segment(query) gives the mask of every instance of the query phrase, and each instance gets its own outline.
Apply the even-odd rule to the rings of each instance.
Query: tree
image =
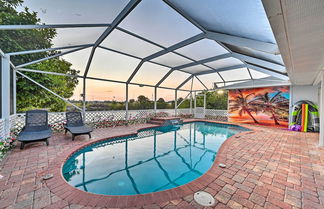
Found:
[[[206,108],[209,109],[227,110],[228,102],[228,92],[226,91],[225,90],[223,94],[218,94],[217,91],[207,92],[208,91],[204,91],[201,93],[206,94]],[[190,106],[190,99],[186,99],[180,106],[180,108],[189,108]],[[203,96],[198,96],[197,99],[197,106],[199,107],[203,107],[203,101],[204,103]],[[181,96],[179,99],[178,97],[177,104],[179,105],[183,100],[183,98]]]
[[[180,102],[178,102],[178,106],[180,103],[179,109],[184,108],[190,108],[190,99],[185,99],[185,100],[181,98],[180,99],[179,98]]]
[[[125,109],[125,104],[123,103],[118,102],[115,102],[111,103],[111,110],[121,110]]]
[[[280,125],[278,118],[279,117],[281,112],[287,111],[289,107],[289,100],[284,97],[281,95],[282,91],[278,91],[277,93],[272,96],[270,96],[268,92],[262,95],[257,95],[255,99],[251,102],[252,105],[261,110],[266,114],[270,115],[274,121],[275,125]]]
[[[178,106],[183,100],[183,98],[181,97],[177,99]]]
[[[163,98],[159,98],[157,101],[157,108],[160,109],[166,109],[168,106],[168,102],[167,104]]]
[[[141,96],[138,96],[137,100],[138,102],[143,104],[148,102],[150,100],[148,98],[143,95],[139,95]]]
[[[140,97],[139,95],[137,99],[138,105],[138,109],[150,109],[154,106],[152,106],[152,102],[150,102],[149,98],[145,97],[144,95],[140,95]]]
[[[17,83],[17,110],[24,111],[29,109],[40,108],[48,108],[52,111],[64,111],[66,107],[66,103],[59,98],[55,96],[50,94],[44,89],[32,83],[29,80],[20,78]],[[31,73],[28,75],[38,82],[65,98],[69,98],[73,95],[73,91],[78,82],[76,78],[65,77],[60,77],[53,75],[46,75],[38,73]],[[58,61],[57,59],[52,59],[41,63],[37,65],[37,69],[42,70],[48,70],[54,68],[53,71],[57,72],[66,73],[70,71],[71,64],[67,62]]]
[[[52,40],[57,34],[55,29],[34,29],[32,30],[17,30],[7,31],[9,30],[0,31],[0,44],[1,48],[5,53],[10,52],[52,47]],[[60,99],[33,83],[20,76],[17,76],[17,111],[23,111],[36,108],[47,108],[51,111],[65,111],[66,107],[66,103]],[[26,8],[20,12],[15,11],[23,2],[23,0],[0,0],[0,25],[11,25],[26,24],[28,25],[41,24],[41,20],[37,16],[37,12],[30,12],[28,8]],[[64,98],[72,97],[74,89],[78,83],[78,79],[71,77],[66,77],[43,74],[25,72],[25,74],[41,84],[52,90]],[[29,66],[28,68],[47,71],[56,72],[74,75],[78,73],[76,70],[71,69],[71,64],[62,59],[56,58],[50,60]],[[13,64],[18,65],[53,55],[54,54],[59,53],[59,51],[48,52],[36,53],[10,57]]]
[[[160,98],[156,101],[160,103],[165,103],[165,100],[162,98]]]
[[[212,91],[214,92],[207,92],[206,95],[206,108],[208,109],[212,109],[227,110],[228,102],[228,91],[224,91],[224,93],[222,94],[217,93],[217,91]]]
[[[257,112],[257,111],[256,107],[252,106],[252,100],[249,100],[249,99],[254,93],[249,94],[245,96],[244,96],[242,91],[241,90],[237,90],[238,94],[235,99],[231,100],[229,100],[230,105],[231,103],[229,110],[230,112],[239,111],[238,113],[241,117],[244,114],[248,114],[253,120],[255,123],[259,123],[254,117],[252,114],[252,112]]]

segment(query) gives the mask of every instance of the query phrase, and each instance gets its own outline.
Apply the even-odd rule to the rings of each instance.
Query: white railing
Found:
[[[4,119],[0,119],[0,136],[1,140],[4,139],[5,135],[5,120]]]
[[[206,109],[205,112],[205,118],[219,121],[228,121],[228,110],[222,110],[210,109]]]
[[[93,125],[95,127],[105,127],[105,124],[103,122],[109,123],[108,125],[117,125],[125,123],[126,115],[126,110],[117,110],[115,111],[90,111],[86,112],[85,120],[87,124]],[[128,120],[133,121],[137,123],[143,123],[147,121],[154,113],[154,109],[149,109],[145,110],[128,110]],[[65,116],[65,112],[49,112],[49,123],[55,131],[61,129],[66,119]],[[227,110],[222,110],[206,109],[206,118],[211,119],[224,121],[227,120],[228,112]],[[25,123],[25,115],[23,112],[11,117],[11,125],[12,129],[20,130],[24,127]],[[190,113],[190,109],[177,109],[177,115],[180,116],[189,118],[194,116]],[[157,114],[166,113],[162,115],[175,116],[175,109],[158,109]],[[0,120],[0,134],[2,134],[3,121]],[[194,113],[194,110],[191,111]]]
[[[118,110],[114,111],[86,111],[85,123],[92,124],[97,123],[105,121],[110,122],[125,121],[126,117],[126,110]],[[139,122],[147,122],[144,120],[149,117],[155,112],[151,109],[146,110],[128,110],[128,119]],[[54,130],[63,128],[62,126],[66,119],[65,116],[65,112],[49,112],[49,123]],[[25,113],[19,113],[12,119],[12,123],[14,123],[14,128],[19,130],[23,128],[25,124]],[[169,115],[174,115],[174,110],[166,109],[168,110],[157,110],[157,113],[161,112],[165,112]]]

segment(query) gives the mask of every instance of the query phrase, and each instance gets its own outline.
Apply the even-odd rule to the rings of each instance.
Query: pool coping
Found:
[[[106,195],[90,193],[76,188],[69,184],[63,177],[62,170],[64,163],[75,153],[81,149],[92,144],[118,137],[123,137],[137,134],[139,131],[156,127],[160,127],[162,125],[150,125],[144,128],[140,128],[133,132],[132,131],[122,134],[85,142],[79,145],[72,150],[66,150],[58,157],[50,163],[47,169],[38,174],[39,177],[50,172],[54,177],[46,181],[44,181],[49,190],[59,197],[73,204],[80,204],[85,206],[98,207],[122,208],[127,207],[137,207],[147,205],[156,204],[181,198],[194,193],[203,189],[221,175],[224,168],[220,168],[218,164],[225,161],[227,151],[230,147],[230,144],[244,135],[259,131],[254,127],[249,125],[215,121],[202,119],[188,119],[183,122],[207,122],[221,124],[235,125],[249,129],[251,131],[244,131],[234,135],[225,140],[219,149],[214,162],[210,169],[200,177],[184,185],[162,191],[144,194],[134,195],[122,195],[118,196],[114,195]]]

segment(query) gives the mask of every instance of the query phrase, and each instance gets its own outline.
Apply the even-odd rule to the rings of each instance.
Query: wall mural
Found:
[[[271,126],[275,126],[288,127],[289,109],[289,86],[285,86],[283,87],[275,87],[257,88],[251,89],[229,90],[228,98],[229,98],[228,108],[229,110],[229,121],[234,122],[254,124]]]

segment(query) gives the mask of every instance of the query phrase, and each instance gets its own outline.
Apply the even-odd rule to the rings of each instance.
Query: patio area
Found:
[[[41,176],[55,168],[54,164],[66,153],[89,142],[89,138],[81,136],[72,142],[69,135],[55,134],[50,141],[50,146],[46,147],[42,144],[26,145],[26,150],[21,150],[17,147],[11,151],[1,164],[1,173],[3,177],[0,181],[0,204],[1,208],[95,208],[204,208],[193,201],[193,192],[200,190],[207,191],[215,197],[216,201],[215,208],[305,208],[309,209],[314,208],[318,209],[323,208],[324,200],[324,149],[318,147],[318,133],[301,133],[288,131],[275,128],[269,128],[243,125],[253,130],[233,136],[223,144],[212,168],[202,177],[187,185],[181,190],[168,190],[162,194],[144,195],[139,195],[135,201],[131,198],[127,199],[122,197],[102,199],[102,196],[84,193],[80,195],[73,195],[71,188],[65,181],[62,188],[59,179],[61,175],[55,175],[52,180],[42,181]],[[93,135],[93,140],[126,134],[133,134],[139,129],[152,126],[152,123],[127,127],[123,127],[100,129],[96,129]],[[226,163],[226,168],[218,168],[218,163]]]

